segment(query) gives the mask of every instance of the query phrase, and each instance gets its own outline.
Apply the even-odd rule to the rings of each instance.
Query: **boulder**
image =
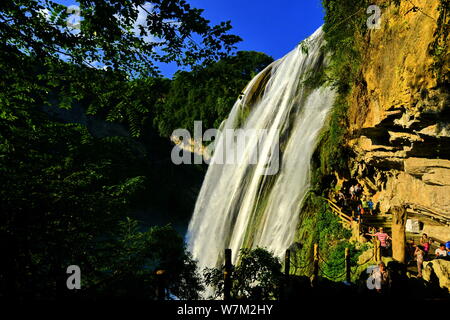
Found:
[[[423,272],[422,272],[424,280],[431,281],[435,276],[439,282],[439,286],[442,288],[446,288],[450,292],[450,261],[441,259],[435,259],[435,260],[424,262],[423,267]]]

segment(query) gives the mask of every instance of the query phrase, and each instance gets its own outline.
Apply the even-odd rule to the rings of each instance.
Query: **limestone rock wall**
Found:
[[[387,211],[397,203],[407,204],[409,214],[418,217],[426,224],[444,226],[450,223],[450,118],[448,86],[438,82],[433,66],[434,60],[429,50],[435,36],[439,14],[439,0],[415,0],[414,2],[402,1],[396,6],[388,1],[377,1],[387,6],[382,10],[381,29],[370,31],[365,40],[364,55],[361,80],[349,96],[349,108],[348,112],[350,136],[347,142],[354,154],[351,161],[352,175],[362,182],[366,190],[380,206],[381,211]],[[450,239],[450,227],[448,234],[446,241]],[[444,68],[448,68],[448,61]]]

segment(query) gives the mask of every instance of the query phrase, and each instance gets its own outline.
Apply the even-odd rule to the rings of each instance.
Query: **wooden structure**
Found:
[[[345,228],[350,229],[351,229],[352,221],[352,217],[344,213],[340,207],[335,203],[329,199],[324,197],[321,197],[328,202],[330,208],[335,215],[339,217],[341,223]]]

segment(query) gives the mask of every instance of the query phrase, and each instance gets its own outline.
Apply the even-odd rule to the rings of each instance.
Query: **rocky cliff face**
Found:
[[[409,1],[403,1],[397,6],[387,1],[377,1],[386,7],[382,9],[381,29],[371,30],[363,42],[364,62],[360,81],[349,96],[349,108],[348,112],[350,137],[347,142],[354,154],[351,161],[352,175],[362,182],[368,192],[380,206],[381,211],[389,211],[394,204],[402,203],[407,205],[409,216],[417,216],[438,239],[450,240],[450,229],[445,225],[450,225],[450,119],[448,82],[439,80],[435,66],[435,58],[430,52],[431,46],[438,36],[439,20],[448,23],[448,14],[439,10],[440,0],[415,0],[414,4]],[[444,64],[444,71],[448,72],[448,59]]]

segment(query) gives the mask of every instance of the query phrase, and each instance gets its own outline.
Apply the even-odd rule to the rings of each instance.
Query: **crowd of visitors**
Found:
[[[433,241],[426,235],[428,234],[423,234],[420,240],[420,243],[416,245],[414,242],[410,242],[410,246],[408,247],[408,251],[409,261],[416,260],[418,272],[418,277],[422,277],[422,267],[424,261],[428,261],[432,259],[441,259],[450,260],[450,241],[443,243],[439,244],[439,247],[432,254],[430,251],[431,245]]]
[[[443,259],[450,260],[450,241],[445,243],[441,243],[434,253],[430,252],[432,243],[432,239],[427,236],[427,234],[423,234],[419,244],[410,246],[412,259],[416,260],[417,266],[417,277],[422,279],[423,262],[432,259]],[[384,262],[380,262],[372,271],[370,277],[373,284],[373,288],[378,293],[383,295],[389,293],[391,286],[391,278],[390,273]],[[391,238],[381,227],[377,233],[373,227],[367,235],[375,237],[379,240],[383,256],[386,254],[390,244]]]
[[[351,213],[354,221],[362,222],[363,215],[375,215],[375,206],[372,200],[363,194],[364,189],[360,183],[352,184],[353,183],[344,184],[336,195],[335,199],[338,206],[342,208],[343,212]],[[414,244],[414,241],[409,241],[407,248],[407,256],[408,262],[416,261],[417,267],[417,277],[422,277],[423,262],[433,259],[443,259],[450,260],[450,241],[441,244],[434,252],[430,252],[433,241],[427,234],[423,234],[418,244]],[[369,227],[368,231],[365,235],[379,240],[380,246],[381,256],[387,257],[391,255],[391,243],[392,239],[382,226],[378,230],[374,227]],[[377,279],[375,289],[379,292],[384,292],[390,285],[391,279],[384,263],[382,261],[372,275],[374,279]]]
[[[368,197],[363,195],[364,187],[359,183],[355,184],[351,184],[348,188],[348,186],[344,184],[337,194],[337,204],[342,208],[344,212],[350,212],[354,220],[360,222],[365,214],[374,215],[374,204],[372,200]]]
[[[415,260],[417,265],[417,277],[421,278],[422,276],[423,265],[424,261],[428,261],[432,259],[441,259],[450,260],[450,241],[445,243],[441,243],[437,249],[432,254],[430,251],[433,240],[426,235],[428,234],[423,234],[420,240],[420,244],[415,245],[414,242],[410,242],[410,246],[407,247],[408,252],[407,253],[410,262]],[[386,233],[382,227],[380,227],[378,233],[375,228],[369,228],[369,233],[366,233],[366,235],[377,238],[380,242],[381,256],[390,256],[391,237]]]

